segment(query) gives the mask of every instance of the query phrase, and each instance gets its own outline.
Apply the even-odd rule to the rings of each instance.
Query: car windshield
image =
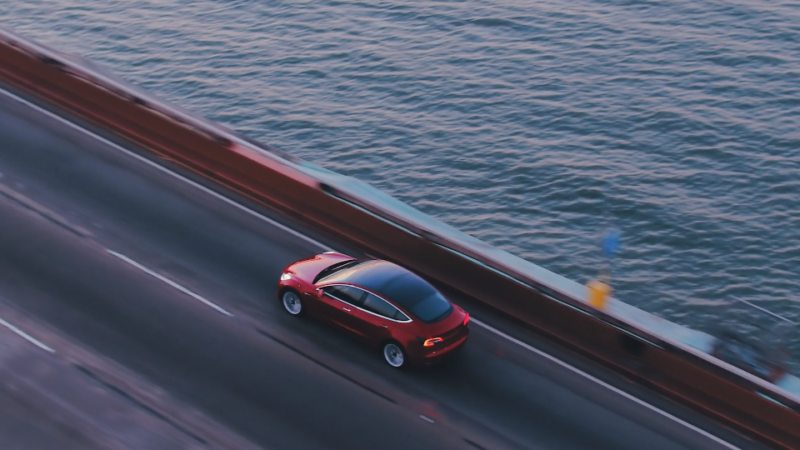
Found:
[[[452,309],[452,305],[432,286],[423,279],[409,271],[389,262],[372,260],[364,262],[356,266],[348,266],[347,270],[340,270],[325,279],[326,282],[341,282],[350,283],[364,287],[377,293],[389,300],[406,309],[413,315],[422,321],[428,323],[436,322],[448,316]]]
[[[361,261],[354,259],[349,260],[336,263],[324,269],[317,275],[313,281],[313,283],[316,283],[344,269],[358,265],[365,261]]]

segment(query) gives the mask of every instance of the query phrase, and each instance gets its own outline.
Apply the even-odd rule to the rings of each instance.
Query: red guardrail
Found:
[[[711,359],[586,306],[583,302],[498,264],[445,237],[431,235],[398,218],[385,215],[332,186],[323,186],[319,180],[279,157],[258,150],[225,129],[172,108],[61,55],[0,30],[0,81],[132,142],[158,155],[268,206],[276,208],[339,239],[343,239],[425,275],[435,281],[501,311],[537,331],[656,390],[704,412],[760,440],[785,449],[800,449],[800,406],[794,398],[778,388]]]

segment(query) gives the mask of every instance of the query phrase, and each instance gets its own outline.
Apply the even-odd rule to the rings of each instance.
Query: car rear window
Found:
[[[406,272],[392,279],[378,290],[381,294],[407,309],[415,316],[424,322],[432,323],[440,320],[447,316],[452,308],[451,304],[436,290],[424,280],[410,272]]]
[[[437,292],[436,293],[419,302],[409,309],[412,314],[421,320],[428,323],[437,322],[447,317],[452,310],[452,305]]]

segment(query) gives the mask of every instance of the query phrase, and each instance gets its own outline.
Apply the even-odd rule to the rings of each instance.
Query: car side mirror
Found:
[[[324,292],[323,288],[316,288],[316,290],[317,296],[321,298],[324,294]]]

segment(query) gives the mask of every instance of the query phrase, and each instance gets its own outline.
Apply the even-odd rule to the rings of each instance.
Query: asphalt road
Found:
[[[27,321],[25,330],[56,350],[52,355],[29,344],[29,358],[55,358],[80,348],[140,380],[139,392],[158,392],[160,400],[137,400],[137,406],[190,436],[189,416],[200,415],[253,443],[268,449],[431,449],[453,448],[518,449],[748,449],[763,448],[681,407],[645,391],[547,343],[463,299],[456,299],[481,321],[568,362],[617,387],[613,389],[475,323],[462,357],[450,364],[422,370],[394,371],[381,361],[380,356],[326,326],[284,314],[274,296],[278,273],[288,263],[321,251],[318,241],[334,249],[357,252],[212,186],[204,187],[176,176],[143,159],[136,148],[121,143],[126,151],[4,95],[0,97],[0,306],[11,308]],[[21,438],[53,428],[45,423],[32,425],[16,429]],[[6,401],[0,403],[0,418],[17,416]],[[120,386],[106,382],[101,388],[126,395]],[[643,399],[646,404],[619,393],[616,388]],[[273,223],[273,219],[298,232],[291,232]],[[46,383],[37,395],[47,396]],[[15,339],[6,332],[0,339]]]

